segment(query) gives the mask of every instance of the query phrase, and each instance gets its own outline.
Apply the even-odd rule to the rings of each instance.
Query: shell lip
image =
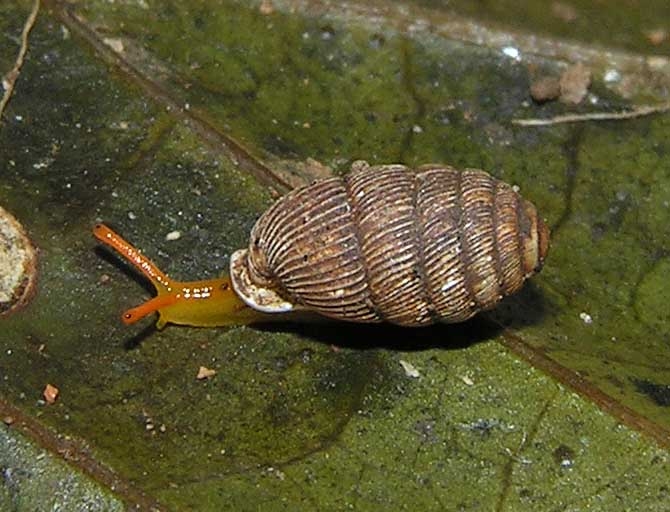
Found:
[[[252,281],[247,265],[248,249],[241,249],[236,251],[231,255],[230,262],[230,276],[233,288],[236,293],[245,304],[255,310],[266,313],[285,313],[296,309],[295,305],[285,299],[272,289],[257,284]]]

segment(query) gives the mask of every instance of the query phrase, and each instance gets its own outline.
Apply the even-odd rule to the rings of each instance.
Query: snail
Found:
[[[446,165],[425,165],[413,170],[401,165],[371,165],[358,161],[347,176],[327,178],[289,192],[263,213],[252,229],[248,247],[231,254],[229,275],[213,280],[186,282],[173,281],[135,248],[102,223],[95,226],[93,235],[127,259],[152,282],[158,294],[143,304],[124,312],[122,319],[128,325],[157,310],[159,329],[168,323],[201,326],[221,326],[266,320],[279,313],[308,310],[334,319],[357,322],[388,322],[404,326],[421,326],[439,322],[461,322],[482,311],[492,309],[502,298],[518,291],[525,280],[542,268],[549,247],[549,230],[533,206],[507,184],[478,169],[458,170]]]

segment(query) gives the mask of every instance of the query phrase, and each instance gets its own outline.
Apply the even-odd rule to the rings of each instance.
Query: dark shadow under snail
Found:
[[[102,223],[93,228],[95,237],[118,252],[149,279],[158,292],[154,298],[123,313],[124,322],[130,324],[157,310],[159,329],[169,323],[197,326],[223,326],[272,320],[279,313],[309,311],[338,320],[369,323],[388,322],[405,326],[421,326],[441,322],[451,323],[464,321],[481,311],[492,309],[502,298],[518,291],[525,280],[541,269],[549,247],[549,231],[533,204],[522,198],[511,186],[478,169],[460,170],[445,165],[426,165],[413,170],[401,165],[370,166],[364,162],[355,162],[349,175],[321,180],[294,190],[278,200],[258,220],[252,230],[248,248],[236,251],[231,257],[229,275],[211,280],[184,282],[173,281],[140,252]]]

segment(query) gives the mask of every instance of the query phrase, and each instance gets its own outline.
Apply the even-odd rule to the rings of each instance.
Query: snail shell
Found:
[[[549,245],[549,231],[532,204],[522,198],[507,184],[480,170],[468,169],[461,171],[448,166],[429,165],[413,170],[401,165],[370,166],[363,162],[355,162],[348,176],[325,179],[295,190],[279,200],[259,218],[251,233],[249,247],[234,253],[231,259],[231,279],[236,292],[252,308],[267,312],[282,312],[303,307],[335,319],[359,322],[387,322],[408,326],[419,326],[439,322],[461,322],[481,311],[490,309],[504,297],[520,289],[525,279],[541,269]]]

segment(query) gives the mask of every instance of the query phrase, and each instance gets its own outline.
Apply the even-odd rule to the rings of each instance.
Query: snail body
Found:
[[[387,322],[407,326],[421,326],[439,322],[462,322],[479,312],[493,308],[502,298],[519,290],[525,280],[541,269],[549,246],[549,231],[534,207],[507,184],[478,169],[460,170],[444,165],[426,165],[413,170],[401,165],[370,166],[364,162],[355,162],[348,176],[329,178],[294,190],[280,199],[260,217],[251,231],[249,246],[231,255],[229,276],[217,281],[169,284],[170,292],[160,290],[170,280],[129,244],[102,225],[95,228],[97,237],[131,259],[155,283],[159,296],[125,314],[127,323],[158,309],[159,327],[168,322],[196,325],[221,325],[267,319],[267,315],[305,309],[334,319],[357,322]],[[210,303],[194,298],[193,289],[204,290]],[[188,298],[174,291],[189,284]],[[111,239],[123,242],[120,249]],[[204,306],[208,314],[198,312]],[[147,273],[148,264],[154,271]]]

